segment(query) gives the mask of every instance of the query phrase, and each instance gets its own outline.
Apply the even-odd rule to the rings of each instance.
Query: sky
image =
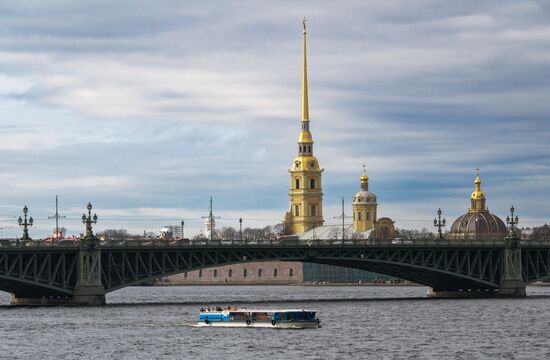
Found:
[[[59,195],[61,222],[73,235],[84,231],[79,219],[90,200],[99,218],[96,230],[124,228],[137,234],[185,221],[186,237],[199,232],[212,195],[219,226],[237,226],[241,216],[245,227],[260,227],[280,222],[289,206],[289,169],[296,154],[301,111],[302,17],[308,19],[308,64],[310,119],[316,154],[323,169],[324,215],[326,223],[337,223],[343,196],[349,216],[353,194],[358,191],[362,165],[366,163],[370,190],[378,195],[379,216],[391,217],[399,228],[431,228],[438,207],[449,224],[467,210],[476,172],[479,167],[489,209],[504,219],[513,203],[522,226],[538,226],[550,221],[550,1],[404,1],[207,1],[103,1],[58,1],[0,1],[0,237],[20,236],[16,220],[25,204],[36,221],[30,237],[46,236],[54,227],[55,195]]]

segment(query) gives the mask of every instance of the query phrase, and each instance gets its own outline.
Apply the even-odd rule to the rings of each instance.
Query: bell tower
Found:
[[[289,232],[293,234],[299,234],[309,230],[315,227],[323,225],[322,206],[322,189],[321,176],[323,171],[320,167],[317,159],[313,154],[313,141],[309,126],[308,85],[307,81],[306,28],[306,21],[304,17],[303,24],[303,56],[302,79],[302,109],[301,130],[298,139],[298,155],[294,160],[289,170],[290,178],[290,208],[285,217],[285,224]]]
[[[374,227],[377,220],[377,199],[375,194],[369,191],[368,186],[368,181],[369,179],[366,173],[366,168],[363,164],[363,173],[360,178],[361,190],[357,193],[355,195],[352,200],[353,216],[353,229],[357,232],[364,232]]]

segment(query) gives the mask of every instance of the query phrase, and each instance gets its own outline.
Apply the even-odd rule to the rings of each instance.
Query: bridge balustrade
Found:
[[[347,239],[343,241],[335,239],[319,239],[311,240],[289,239],[243,240],[220,240],[216,239],[207,241],[147,239],[139,240],[108,240],[99,242],[100,247],[198,247],[273,247],[296,246],[324,247],[329,246],[340,247],[375,246],[394,247],[441,246],[457,246],[461,247],[476,246],[504,246],[506,240],[502,239],[439,239],[396,239],[390,240],[368,239]],[[65,240],[55,241],[31,240],[32,241],[1,240],[0,248],[41,248],[46,247],[69,248],[80,247],[80,240],[70,241]],[[550,244],[550,240],[546,239],[521,240],[521,247],[529,247],[546,246]]]

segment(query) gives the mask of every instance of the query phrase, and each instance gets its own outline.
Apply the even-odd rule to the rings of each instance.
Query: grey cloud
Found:
[[[536,199],[550,196],[544,181],[550,172],[548,138],[550,134],[548,92],[549,68],[548,5],[544,2],[487,1],[420,1],[411,6],[408,1],[318,3],[313,10],[308,4],[249,2],[235,2],[223,4],[170,2],[160,5],[147,2],[83,3],[62,1],[43,6],[40,2],[3,5],[0,9],[0,74],[9,80],[0,92],[0,154],[2,158],[0,184],[5,189],[4,204],[22,203],[32,197],[40,207],[47,205],[54,190],[64,191],[68,206],[77,207],[86,196],[109,208],[197,208],[212,193],[224,208],[286,210],[287,168],[296,152],[300,102],[301,16],[309,16],[308,47],[312,128],[320,163],[326,169],[324,182],[327,207],[355,191],[362,162],[367,162],[373,186],[388,206],[406,201],[413,208],[452,199],[461,205],[469,194],[473,168],[482,167],[495,205],[501,207],[512,200],[532,218],[546,217],[550,208]],[[88,186],[79,192],[78,186],[55,189],[55,183],[64,184],[68,177]]]

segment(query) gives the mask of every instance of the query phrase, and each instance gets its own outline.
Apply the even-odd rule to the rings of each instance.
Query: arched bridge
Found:
[[[104,304],[106,293],[155,278],[209,267],[248,262],[277,260],[311,262],[367,270],[408,280],[431,287],[436,294],[489,295],[525,296],[525,284],[550,278],[550,243],[536,243],[524,244],[518,248],[506,247],[503,242],[478,242],[456,243],[430,240],[404,244],[358,243],[338,244],[320,240],[313,243],[222,244],[183,245],[179,244],[104,244],[93,247],[79,246],[0,246],[0,289],[13,294],[12,303],[61,303]]]

